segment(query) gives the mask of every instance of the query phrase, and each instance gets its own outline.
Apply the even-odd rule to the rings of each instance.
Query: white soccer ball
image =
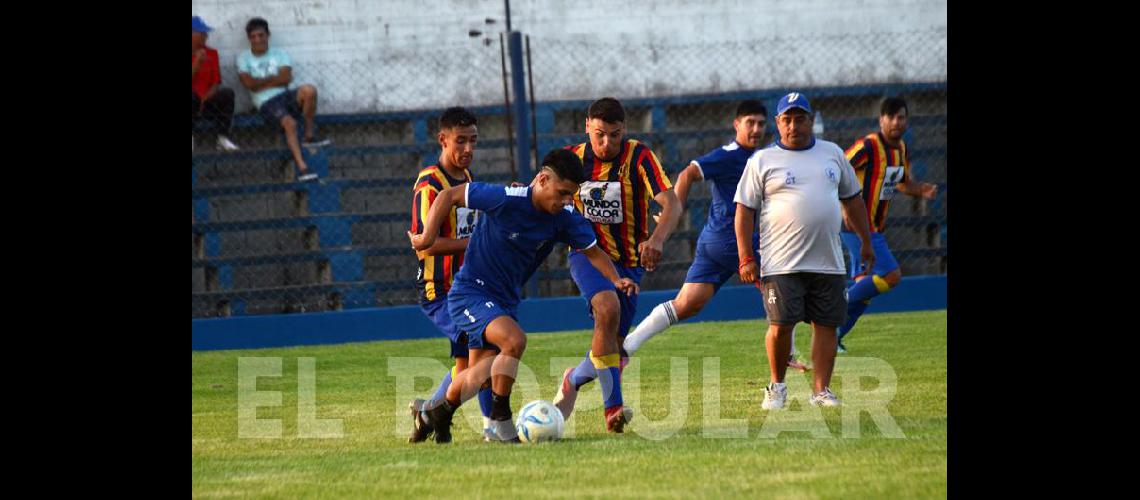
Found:
[[[525,405],[520,409],[516,422],[516,427],[519,439],[524,443],[536,443],[557,440],[563,436],[564,428],[564,419],[560,411],[553,403],[542,400],[535,400]]]

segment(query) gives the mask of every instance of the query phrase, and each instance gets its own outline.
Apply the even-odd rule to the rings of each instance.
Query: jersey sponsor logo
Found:
[[[901,179],[903,174],[903,166],[889,166],[885,168],[883,184],[880,193],[879,199],[884,201],[887,200],[891,200],[896,192],[897,192],[896,185]]]
[[[457,222],[456,235],[457,238],[469,238],[473,232],[474,227],[478,217],[477,214],[478,211],[462,207],[456,208],[456,218]]]
[[[595,223],[608,224],[621,224],[624,220],[624,209],[621,194],[621,186],[619,182],[589,181],[581,185],[579,196],[585,210],[585,217]]]

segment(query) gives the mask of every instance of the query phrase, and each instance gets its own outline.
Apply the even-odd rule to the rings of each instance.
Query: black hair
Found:
[[[249,20],[245,28],[247,35],[258,29],[263,29],[268,36],[270,33],[268,22],[264,19],[259,17],[256,17]]]
[[[557,148],[547,153],[542,162],[542,167],[550,168],[558,177],[564,180],[568,180],[576,184],[580,184],[588,180],[586,177],[581,159],[577,155],[566,149],[561,148]]]
[[[625,121],[625,112],[623,107],[617,99],[610,97],[604,97],[593,102],[589,107],[587,113],[587,119],[592,119],[597,118],[602,120],[603,122],[611,124]]]
[[[906,109],[909,115],[909,109],[905,100],[900,97],[887,97],[882,100],[880,107],[880,116],[887,115],[893,115],[902,109]]]
[[[735,117],[738,117],[757,114],[761,114],[766,117],[768,116],[768,112],[765,106],[760,102],[756,100],[744,100],[737,106]]]
[[[477,124],[477,119],[475,115],[465,108],[461,107],[452,107],[445,110],[439,119],[439,128],[442,130],[457,127],[465,127]]]

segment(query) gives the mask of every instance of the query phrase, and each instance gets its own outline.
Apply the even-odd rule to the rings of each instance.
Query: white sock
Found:
[[[491,428],[491,424],[492,420],[488,417],[484,416],[483,419],[483,429],[487,429]]]
[[[646,318],[624,339],[623,347],[631,357],[640,347],[645,342],[678,321],[675,310],[671,301],[667,301],[656,306]]]
[[[791,350],[790,355],[794,358],[796,354],[795,335],[795,326],[793,326],[792,336],[791,343]]]

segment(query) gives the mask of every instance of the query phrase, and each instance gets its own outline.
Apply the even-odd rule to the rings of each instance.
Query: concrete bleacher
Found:
[[[335,144],[312,153],[309,162],[322,176],[320,184],[295,183],[291,158],[280,135],[256,116],[240,116],[235,125],[249,144],[239,153],[196,151],[193,157],[192,194],[195,218],[192,234],[192,315],[198,317],[321,311],[417,303],[414,285],[416,262],[405,233],[410,223],[411,188],[418,169],[437,162],[435,119],[442,110],[375,114],[317,116],[319,128],[333,138]],[[824,138],[846,147],[856,138],[876,129],[877,99],[886,94],[905,93],[912,106],[912,131],[908,134],[915,171],[921,179],[941,184],[940,199],[929,203],[901,196],[892,206],[887,236],[907,275],[945,273],[945,84],[803,90],[824,117]],[[671,179],[694,158],[731,140],[731,117],[738,101],[745,98],[760,98],[771,110],[784,91],[775,91],[626,100],[628,136],[648,143],[661,159]],[[645,275],[643,289],[677,288],[682,282],[706,214],[710,191],[706,183],[690,191],[689,209],[667,246],[659,270]],[[513,176],[503,107],[472,108],[479,117],[480,137],[473,174],[477,180],[507,184]],[[552,148],[583,141],[584,101],[537,103],[535,116],[539,157]],[[567,268],[565,249],[553,252],[536,275],[539,297],[577,294]],[[770,137],[775,137],[775,125],[770,123]]]

